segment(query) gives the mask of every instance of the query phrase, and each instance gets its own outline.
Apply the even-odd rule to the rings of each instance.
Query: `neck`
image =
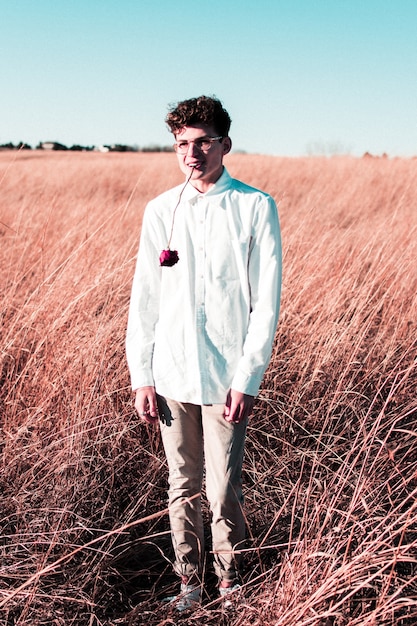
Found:
[[[192,181],[191,184],[198,192],[203,194],[209,191],[215,184],[216,183],[209,183],[202,181],[197,181],[199,180],[195,181]]]
[[[217,182],[223,173],[225,167],[222,167],[220,173],[215,180],[209,181],[202,179],[197,178],[195,179],[191,176],[190,184],[199,192],[203,194],[209,191]]]

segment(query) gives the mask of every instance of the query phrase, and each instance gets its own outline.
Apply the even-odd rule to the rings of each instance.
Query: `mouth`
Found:
[[[187,166],[188,167],[195,170],[201,170],[202,168],[202,163],[198,162],[191,162],[193,163],[188,163],[186,164]]]

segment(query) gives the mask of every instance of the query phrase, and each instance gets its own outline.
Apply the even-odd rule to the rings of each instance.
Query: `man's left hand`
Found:
[[[228,393],[224,410],[224,416],[226,421],[237,424],[249,417],[253,409],[254,403],[254,397],[232,389]]]

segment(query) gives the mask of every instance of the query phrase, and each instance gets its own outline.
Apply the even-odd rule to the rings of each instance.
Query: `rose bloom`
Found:
[[[161,252],[161,253],[159,258],[161,267],[162,266],[172,266],[177,263],[179,259],[178,252],[175,250],[166,249]]]

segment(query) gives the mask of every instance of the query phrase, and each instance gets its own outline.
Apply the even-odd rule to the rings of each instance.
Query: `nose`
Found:
[[[201,150],[197,147],[194,141],[189,141],[187,155],[191,155],[192,156],[195,154],[201,154]]]

